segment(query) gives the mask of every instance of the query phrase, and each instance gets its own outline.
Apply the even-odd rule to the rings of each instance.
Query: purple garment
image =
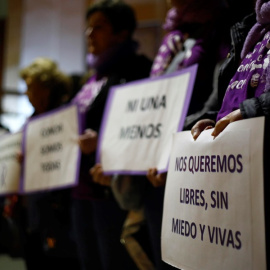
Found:
[[[270,32],[267,32],[264,36],[261,42],[258,42],[254,48],[254,50],[246,55],[234,76],[231,80],[227,89],[222,105],[221,109],[218,114],[217,121],[228,114],[235,110],[239,109],[239,105],[245,100],[250,97],[257,97],[266,91],[266,83],[269,79],[269,73],[270,45]]]
[[[180,70],[184,68],[200,62],[202,58],[206,56],[206,49],[205,49],[207,41],[207,36],[204,40],[203,38],[196,39],[195,44],[188,50],[183,49],[183,35],[180,30],[176,30],[167,34],[164,38],[159,49],[157,56],[155,57],[153,65],[151,71],[150,76],[153,77],[159,76],[164,74],[172,62],[175,56],[181,52],[185,54],[179,63],[177,63],[178,67],[177,70]]]
[[[206,55],[206,44],[204,44],[207,40],[202,39],[204,38],[200,38],[198,39],[197,39],[194,45],[190,50],[191,51],[186,52],[186,54],[182,62],[180,62],[178,66],[178,70],[185,68],[197,63],[201,63],[200,62]]]
[[[163,27],[167,32],[161,43],[159,50],[154,60],[151,71],[150,77],[154,77],[162,75],[166,73],[169,66],[169,71],[174,70],[179,70],[197,63],[200,64],[202,60],[207,57],[206,51],[211,47],[210,42],[216,43],[213,39],[215,33],[216,27],[215,23],[218,22],[218,18],[222,13],[226,6],[224,0],[190,0],[177,7],[175,6],[168,10]],[[185,39],[185,33],[187,39],[193,39],[197,42],[192,47],[187,50],[184,45]],[[222,50],[226,51],[226,56],[228,52],[228,49],[222,48]],[[169,65],[173,62],[173,68]],[[222,44],[218,44],[219,47]]]
[[[150,77],[154,77],[159,76],[163,74],[166,70],[177,53],[182,50],[183,44],[183,34],[178,30],[174,30],[166,35],[163,40],[160,47],[156,57],[155,57],[151,71]]]
[[[77,104],[79,108],[79,110],[83,131],[85,128],[85,121],[86,113],[90,106],[101,89],[101,87],[105,84],[107,79],[103,78],[99,80],[97,80],[95,75],[94,74],[87,82],[72,100],[71,103],[73,104]]]
[[[243,46],[243,48],[241,54],[242,59],[245,57],[248,52],[250,52],[257,42],[260,41],[267,31],[269,31],[270,27],[270,1],[262,0],[258,0],[256,3],[256,9],[255,7],[256,13],[256,18],[257,22],[252,28],[248,34],[248,35]]]

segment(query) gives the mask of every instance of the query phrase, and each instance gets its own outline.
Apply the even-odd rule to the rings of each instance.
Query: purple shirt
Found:
[[[108,78],[103,78],[99,80],[96,80],[96,76],[94,74],[87,82],[77,94],[71,101],[72,104],[76,104],[78,105],[83,131],[85,128],[85,121],[86,113],[88,110],[93,101],[100,91],[102,87],[106,82]]]
[[[268,68],[270,56],[270,32],[267,32],[264,36],[263,40],[257,43],[252,52],[248,53],[237,70],[234,76],[231,80],[225,94],[221,109],[220,110],[217,117],[217,121],[228,114],[235,110],[239,109],[239,105],[246,99],[250,97],[258,97],[267,90],[265,87],[269,75],[268,72],[269,68]]]

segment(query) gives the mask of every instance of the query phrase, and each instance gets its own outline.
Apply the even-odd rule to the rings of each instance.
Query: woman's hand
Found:
[[[227,126],[228,125],[233,122],[243,119],[242,115],[240,111],[240,109],[234,111],[222,118],[217,122],[215,127],[211,135],[215,137],[217,137]]]
[[[95,151],[97,147],[98,135],[95,131],[90,129],[86,129],[83,134],[79,136],[78,141],[80,148],[83,154],[90,154]]]
[[[101,164],[96,164],[95,166],[91,168],[89,172],[92,176],[94,182],[104,186],[111,186],[111,184],[112,176],[108,175],[104,175],[104,173]]]
[[[192,127],[191,132],[192,135],[194,140],[196,140],[198,138],[202,131],[213,128],[215,126],[215,122],[213,120],[209,119],[204,119],[199,121]]]
[[[146,175],[148,179],[154,187],[166,186],[165,185],[166,183],[167,173],[163,173],[159,174],[158,173],[156,168],[150,168],[147,173],[147,175]]]

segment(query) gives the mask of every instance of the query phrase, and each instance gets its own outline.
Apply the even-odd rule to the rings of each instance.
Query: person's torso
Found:
[[[266,71],[269,64],[270,54],[270,32],[267,32],[264,37],[263,40],[257,43],[253,51],[246,55],[229,84],[226,91],[221,109],[218,115],[217,120],[221,119],[223,117],[233,111],[239,108],[240,103],[246,99],[252,97],[257,97],[261,95],[265,90],[266,78]]]

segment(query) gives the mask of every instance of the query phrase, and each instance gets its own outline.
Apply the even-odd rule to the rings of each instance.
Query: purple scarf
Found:
[[[151,69],[150,76],[150,77],[154,77],[162,75],[167,69],[178,52],[182,50],[183,44],[183,34],[178,30],[174,30],[167,34],[164,38],[161,44],[158,52],[155,58]]]
[[[235,74],[231,80],[229,84],[225,95],[223,101],[222,106],[219,112],[217,117],[217,121],[228,114],[237,109],[239,109],[239,105],[248,98],[253,97],[259,97],[263,93],[269,90],[269,78],[270,80],[269,71],[269,61],[270,39],[270,30],[265,35],[260,38],[255,46],[250,50],[242,61]]]
[[[179,61],[177,71],[200,61],[204,57],[205,53],[204,42],[208,39],[208,35],[212,30],[212,24],[209,22],[213,22],[223,9],[226,6],[224,0],[188,0],[186,3],[170,9],[167,14],[163,27],[167,32],[162,41],[158,52],[154,60],[150,76],[153,77],[163,75],[171,66],[172,61],[177,59]],[[195,45],[190,49],[191,53],[189,56],[184,53],[184,34],[182,31],[184,25],[193,24],[204,24],[208,22],[208,26],[204,28],[205,33],[201,37],[196,39]],[[182,52],[183,58],[174,58]]]
[[[256,12],[256,16],[257,22],[251,29],[245,41],[242,52],[241,53],[241,58],[244,59],[244,58],[253,48],[258,41],[260,41],[265,34],[270,28],[270,1],[262,0],[258,0],[256,3],[256,9],[255,7]]]

